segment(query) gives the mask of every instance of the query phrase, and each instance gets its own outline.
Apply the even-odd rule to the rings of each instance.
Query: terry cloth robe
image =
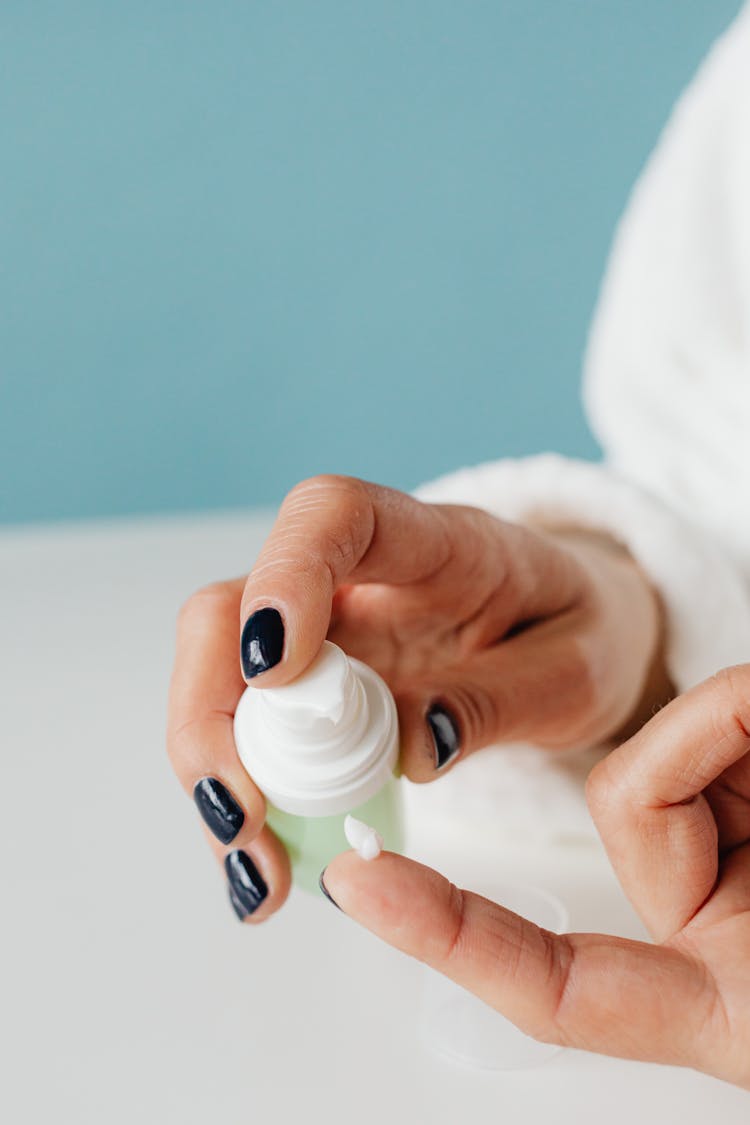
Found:
[[[418,489],[424,500],[472,504],[507,519],[535,526],[575,525],[606,532],[625,545],[659,591],[667,614],[667,663],[674,684],[683,691],[725,666],[750,660],[750,5],[746,5],[729,30],[718,40],[674,110],[654,152],[636,184],[616,234],[589,337],[584,372],[584,400],[590,422],[606,454],[603,464],[593,464],[548,454],[464,468]],[[435,783],[410,796],[415,814],[491,820],[513,835],[550,838],[593,833],[579,784],[591,760],[508,747],[479,753]]]

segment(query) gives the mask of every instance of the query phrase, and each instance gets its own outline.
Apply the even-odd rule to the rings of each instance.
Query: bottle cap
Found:
[[[394,700],[386,684],[370,667],[348,656],[334,644],[326,641],[312,665],[290,684],[274,688],[247,687],[241,698],[234,719],[235,742],[242,764],[270,802],[283,811],[299,816],[325,816],[348,812],[372,798],[392,776],[398,758],[398,724]]]

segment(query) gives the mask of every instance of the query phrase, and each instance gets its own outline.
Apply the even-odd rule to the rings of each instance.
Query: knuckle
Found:
[[[184,740],[182,729],[174,730],[168,729],[165,742],[167,758],[178,777],[181,775],[181,770],[184,756],[183,751]]]
[[[180,777],[182,773],[183,764],[186,757],[185,750],[185,725],[176,728],[170,718],[167,728],[165,744],[166,748],[167,757],[171,765],[175,772]]]
[[[561,1045],[575,1045],[578,1038],[570,1033],[576,1022],[576,1011],[578,1007],[576,991],[576,954],[570,938],[566,935],[557,936],[545,933],[547,954],[548,980],[550,991],[550,1005],[544,1027],[537,1036],[544,1041]]]
[[[236,594],[229,583],[220,581],[206,585],[193,592],[178,610],[178,631],[188,631],[197,626],[202,625],[205,621],[222,615],[229,610],[234,611],[237,607],[237,599]]]
[[[586,801],[592,816],[596,823],[601,823],[612,809],[618,805],[621,794],[621,786],[614,774],[610,758],[605,758],[594,766],[588,776],[585,787]]]
[[[321,564],[329,568],[333,574],[347,573],[358,563],[368,547],[374,531],[374,516],[371,501],[366,484],[357,478],[335,475],[321,474],[302,481],[291,490],[284,503],[285,513],[289,521],[286,529],[288,535],[299,531],[307,542],[308,548]]]
[[[441,959],[443,965],[447,966],[456,960],[460,961],[465,949],[465,935],[467,927],[467,900],[463,891],[452,882],[449,887],[449,902],[448,906],[451,923],[450,927],[446,927],[444,944]]]
[[[226,721],[226,714],[218,711],[208,711],[192,717],[172,729],[168,729],[166,741],[167,756],[179,776],[197,778],[209,768],[208,764],[214,757],[212,746],[219,745],[222,737],[222,728]]]
[[[490,743],[498,730],[499,720],[499,701],[493,692],[478,684],[455,686],[448,705],[455,714],[458,722],[462,749],[476,750]]]
[[[335,585],[337,576],[349,573],[357,563],[358,559],[357,541],[352,527],[346,523],[336,527],[328,529],[321,535],[317,551],[320,563],[330,570],[333,585]]]
[[[541,992],[540,1002],[530,1010],[522,1029],[533,1038],[545,1043],[561,1045],[566,1044],[565,1021],[565,1010],[572,974],[572,955],[569,956],[569,942],[565,935],[557,935],[538,927],[535,933],[533,955],[538,965],[537,973]],[[522,950],[518,955],[520,961]]]
[[[708,680],[708,687],[716,703],[715,723],[718,728],[726,730],[728,725],[750,741],[750,663],[723,668]]]

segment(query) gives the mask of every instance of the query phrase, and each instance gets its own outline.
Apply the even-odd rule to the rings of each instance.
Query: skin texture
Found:
[[[588,785],[588,803],[621,883],[655,939],[654,946],[598,934],[553,935],[488,900],[457,888],[435,872],[400,856],[385,853],[369,865],[350,852],[336,858],[324,873],[325,887],[340,909],[388,942],[451,977],[539,1039],[608,1054],[693,1067],[750,1089],[750,708],[750,664],[726,670],[667,706],[632,738],[593,769]]]
[[[240,668],[239,643],[243,624],[258,610],[276,609],[284,621],[283,656],[277,665],[251,678],[250,686],[270,687],[290,681],[312,661],[326,636],[378,670],[393,691],[399,712],[402,771],[414,781],[427,782],[460,765],[464,757],[493,742],[527,740],[552,749],[608,741],[665,697],[669,687],[659,670],[662,626],[658,600],[631,558],[613,543],[570,529],[536,531],[506,523],[473,508],[422,503],[402,493],[347,477],[317,477],[303,483],[290,492],[250,576],[213,584],[192,596],[179,614],[175,663],[170,694],[167,743],[174,769],[189,795],[202,778],[216,778],[240,805],[245,818],[230,847],[246,850],[268,888],[268,896],[247,921],[257,925],[281,906],[290,888],[289,864],[283,847],[264,822],[265,801],[240,764],[234,745],[231,719],[245,684]],[[446,764],[438,772],[434,740],[425,716],[437,705],[451,714],[459,731],[459,753],[441,756]],[[208,842],[221,862],[228,849],[207,831]]]

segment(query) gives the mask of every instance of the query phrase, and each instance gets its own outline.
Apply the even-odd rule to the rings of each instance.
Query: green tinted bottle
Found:
[[[347,846],[343,825],[348,812],[378,830],[388,850],[400,851],[403,845],[400,788],[394,776],[398,755],[398,726],[395,704],[388,688],[372,669],[348,656],[334,644],[326,641],[314,663],[293,683],[272,689],[246,688],[235,715],[235,740],[242,763],[268,800],[267,823],[282,840],[289,851],[295,883],[309,890],[317,890],[319,874],[331,859]]]

